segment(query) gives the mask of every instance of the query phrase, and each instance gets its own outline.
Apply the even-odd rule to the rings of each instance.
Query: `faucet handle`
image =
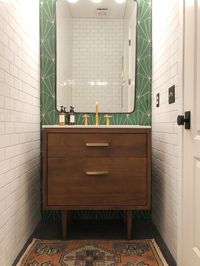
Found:
[[[89,118],[90,116],[86,114],[85,114],[81,117],[83,117],[83,123],[84,125],[88,125],[89,123]]]
[[[106,125],[109,126],[110,124],[110,119],[112,116],[107,114],[104,116],[106,119]]]

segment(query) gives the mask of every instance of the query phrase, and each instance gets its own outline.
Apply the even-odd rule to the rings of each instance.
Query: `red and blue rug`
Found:
[[[118,266],[168,266],[160,250],[154,240],[150,240],[116,241],[63,241],[47,240],[49,241],[34,239],[23,255],[17,266]]]

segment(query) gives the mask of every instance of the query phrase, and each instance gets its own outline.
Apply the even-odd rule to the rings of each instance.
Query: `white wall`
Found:
[[[72,19],[70,11],[68,4],[66,0],[60,0],[55,4],[57,5],[56,10],[57,15],[56,16],[56,20],[57,28],[56,26],[57,34],[57,103],[59,103],[58,110],[60,110],[60,106],[62,105],[68,108],[71,104],[72,100],[72,86],[71,82],[72,78],[72,25]],[[65,51],[65,53],[62,52]]]
[[[116,112],[121,109],[121,89],[122,81],[121,77],[122,73],[123,38],[123,19],[110,19],[74,18],[73,21],[73,79],[75,83],[73,90],[73,103],[76,111],[85,110],[91,111],[91,107],[94,106],[94,112],[95,110],[95,104],[97,100],[99,102],[100,112],[103,110],[109,112],[113,111]],[[90,95],[89,99],[86,95]]]
[[[40,110],[39,49],[39,0],[16,0],[8,1],[0,1],[0,265],[5,266],[10,266],[36,226],[40,219]]]
[[[163,1],[157,0],[153,0],[152,4],[153,8],[153,75],[152,98],[152,135],[153,157],[153,173],[152,196],[152,213],[153,221],[175,259],[177,259],[177,215],[178,193],[178,128],[176,121],[180,99],[180,91],[181,63],[179,59],[179,52],[181,49],[181,27],[179,19],[180,13],[179,4],[179,0],[167,0]],[[168,105],[168,88],[176,84],[176,102],[172,104]],[[160,92],[160,107],[156,109],[156,94]]]

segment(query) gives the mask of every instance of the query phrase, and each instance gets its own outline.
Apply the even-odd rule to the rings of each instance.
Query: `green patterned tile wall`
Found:
[[[151,85],[152,69],[151,65],[152,59],[152,19],[151,0],[137,0],[138,6],[137,41],[137,62],[136,85],[136,99],[134,112],[127,114],[112,114],[111,123],[119,125],[151,125]],[[56,0],[40,0],[40,33],[41,65],[41,125],[50,125],[58,123],[58,113],[56,109],[55,96],[55,75],[56,71],[55,66],[55,36],[56,32],[55,17],[55,8]],[[76,114],[76,124],[82,124],[82,114]],[[104,217],[115,217],[119,215],[118,213],[112,214],[109,212],[104,212]],[[87,212],[86,216],[98,217],[98,213],[102,218],[102,213],[96,212],[88,214]],[[103,115],[100,115],[100,124],[105,124]],[[75,213],[79,216],[84,216],[83,213]],[[91,120],[95,123],[94,113]],[[51,213],[47,213],[46,217],[51,216]]]

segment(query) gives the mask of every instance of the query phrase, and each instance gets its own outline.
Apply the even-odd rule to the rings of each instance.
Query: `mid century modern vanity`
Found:
[[[86,127],[80,126],[70,127],[46,126],[43,130],[43,207],[47,210],[61,210],[62,214],[62,231],[63,239],[66,239],[67,221],[67,215],[70,210],[122,210],[126,212],[127,230],[127,238],[131,239],[132,223],[132,210],[145,210],[150,208],[151,174],[151,131],[150,127],[135,127],[131,126],[121,127]]]

